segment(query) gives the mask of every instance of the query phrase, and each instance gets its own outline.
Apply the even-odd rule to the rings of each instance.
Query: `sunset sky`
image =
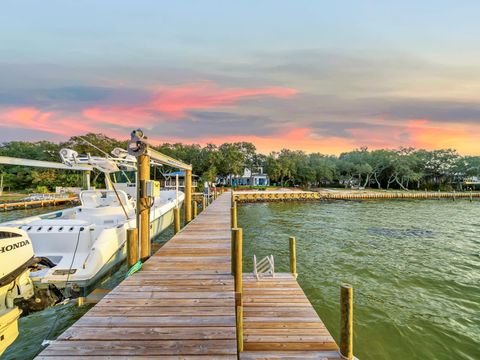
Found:
[[[233,141],[252,141],[262,153],[286,148],[335,154],[362,146],[372,148],[397,148],[404,145],[422,148],[456,148],[461,154],[480,154],[480,1],[367,1],[303,1],[257,0],[253,1],[65,0],[1,0],[0,5],[0,142],[15,140],[61,140],[88,132],[101,132],[113,137],[127,138],[132,129],[142,127],[153,142],[219,143]]]

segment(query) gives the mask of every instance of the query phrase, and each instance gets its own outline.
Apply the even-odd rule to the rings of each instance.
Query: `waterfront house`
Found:
[[[225,177],[219,177],[217,180],[217,184],[225,185],[242,186],[270,186],[270,180],[268,176],[264,171],[263,166],[254,166],[251,168],[244,168],[244,171],[242,175],[235,175],[231,174]]]

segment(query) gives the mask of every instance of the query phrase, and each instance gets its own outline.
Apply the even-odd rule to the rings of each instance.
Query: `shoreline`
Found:
[[[233,196],[236,201],[241,203],[252,202],[292,201],[338,200],[359,200],[382,199],[450,199],[454,201],[457,199],[467,199],[471,201],[475,198],[480,198],[480,192],[450,192],[400,191],[387,191],[363,190],[350,190],[324,189],[317,191],[306,191],[286,190],[270,191],[236,191]]]

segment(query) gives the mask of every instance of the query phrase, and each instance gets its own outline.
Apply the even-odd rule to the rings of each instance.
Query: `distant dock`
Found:
[[[364,191],[321,191],[317,192],[309,191],[237,191],[235,194],[235,201],[242,203],[267,202],[296,201],[331,200],[364,200],[387,199],[448,199],[452,200],[461,199],[467,199],[472,200],[475,198],[480,198],[480,192],[422,192],[418,191],[414,192],[386,192]]]
[[[299,286],[294,273],[283,273],[258,279],[252,274],[242,274],[241,229],[232,226],[236,221],[236,206],[232,201],[231,193],[223,193],[151,257],[145,262],[142,269],[122,282],[40,354],[36,359],[124,359],[128,358],[149,359],[154,358],[181,359],[279,359],[287,357],[293,359],[341,359],[339,348]]]
[[[43,200],[25,201],[20,201],[4,203],[0,204],[0,210],[3,211],[15,210],[31,208],[51,206],[54,206],[72,203],[79,201],[77,197],[69,197],[67,198],[47,199]]]

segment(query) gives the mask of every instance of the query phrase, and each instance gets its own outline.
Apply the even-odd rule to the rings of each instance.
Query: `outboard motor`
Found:
[[[18,318],[20,317],[21,311],[14,302],[20,298],[32,298],[34,295],[34,289],[33,284],[29,276],[30,271],[29,268],[34,264],[33,248],[30,240],[24,231],[16,228],[0,227],[0,355],[15,339],[18,335]]]
[[[56,265],[47,259],[34,257],[33,247],[31,241],[26,232],[20,229],[8,227],[0,227],[0,316],[4,312],[17,306],[22,310],[22,316],[26,315],[34,311],[42,310],[63,300],[63,296],[59,290],[54,287],[46,289],[36,289],[30,277],[30,271],[35,269],[39,266],[44,266],[51,267]]]
[[[33,286],[28,276],[20,282],[21,275],[27,270],[35,264],[35,262],[32,244],[26,232],[20,229],[7,227],[0,227],[0,306],[5,303],[9,306],[13,306],[13,299],[20,297],[29,297],[33,296]],[[9,287],[14,286],[14,289],[4,290],[5,287]]]

